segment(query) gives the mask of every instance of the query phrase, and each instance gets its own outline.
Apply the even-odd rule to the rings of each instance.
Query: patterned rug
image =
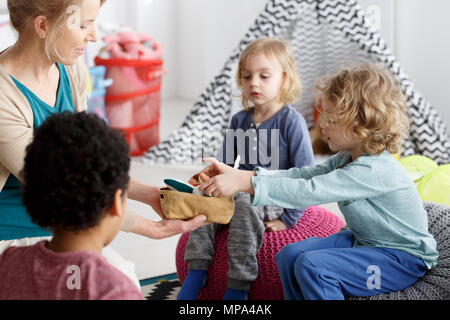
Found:
[[[150,300],[176,300],[179,291],[181,286],[176,273],[143,280],[140,281],[142,293],[145,299]]]

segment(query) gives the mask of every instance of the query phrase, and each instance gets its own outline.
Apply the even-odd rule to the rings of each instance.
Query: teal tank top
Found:
[[[18,239],[28,237],[32,237],[47,236],[51,235],[50,231],[44,229],[32,223],[31,219],[27,213],[26,209],[22,203],[22,184],[14,175],[10,174],[5,185],[0,193],[0,240]],[[33,117],[34,129],[40,126],[48,116],[65,111],[69,111],[74,112],[74,107],[73,105],[69,79],[64,66],[58,63],[57,64],[60,74],[56,102],[53,108],[39,98],[25,86],[11,76],[17,87],[25,97],[29,103],[33,112]]]

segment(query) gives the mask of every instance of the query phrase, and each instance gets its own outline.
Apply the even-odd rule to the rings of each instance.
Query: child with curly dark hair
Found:
[[[123,136],[117,131],[108,127],[98,116],[84,112],[76,114],[65,112],[51,116],[37,129],[32,143],[27,147],[23,172],[24,182],[23,201],[33,222],[43,228],[50,229],[54,236],[50,241],[44,240],[32,246],[7,248],[0,257],[0,299],[144,299],[136,286],[127,276],[111,265],[107,261],[101,254],[102,249],[111,242],[121,227],[125,215],[130,163],[129,148]]]

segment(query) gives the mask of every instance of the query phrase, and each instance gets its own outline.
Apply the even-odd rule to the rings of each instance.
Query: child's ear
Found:
[[[114,199],[113,203],[111,207],[110,214],[113,215],[122,216],[124,213],[124,208],[126,204],[124,200],[123,190],[119,189],[117,189],[114,194]]]

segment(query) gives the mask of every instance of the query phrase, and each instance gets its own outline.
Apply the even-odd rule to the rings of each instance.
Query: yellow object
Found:
[[[422,200],[436,202],[436,203],[450,205],[450,164],[446,164],[438,167],[430,172],[422,178],[418,184],[418,191],[421,196]]]
[[[450,164],[439,166],[430,158],[420,155],[412,155],[401,159],[399,161],[405,168],[414,182],[420,195],[422,200],[429,201],[437,203],[450,205]]]
[[[407,171],[415,183],[417,188],[420,179],[438,167],[438,165],[431,159],[427,157],[420,155],[413,155],[400,159],[399,161]]]

